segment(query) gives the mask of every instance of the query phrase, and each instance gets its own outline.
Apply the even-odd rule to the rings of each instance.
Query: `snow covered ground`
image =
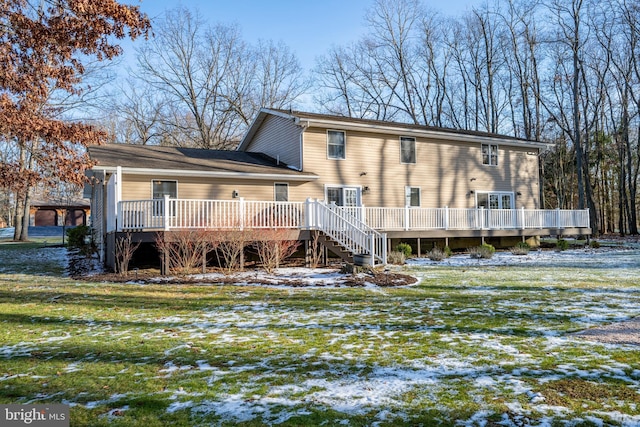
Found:
[[[491,259],[472,259],[466,254],[455,255],[440,262],[431,261],[427,258],[411,258],[406,263],[411,266],[449,266],[453,267],[476,266],[526,266],[550,268],[557,267],[568,267],[583,266],[587,268],[627,268],[640,266],[639,248],[628,246],[626,247],[604,247],[595,249],[585,248],[562,251],[548,250],[532,250],[526,255],[514,255],[508,251],[496,252]]]
[[[571,408],[548,400],[540,390],[559,382],[579,381],[627,384],[630,390],[640,391],[640,366],[637,347],[626,345],[598,345],[582,339],[565,330],[588,327],[638,316],[640,289],[634,285],[640,266],[639,248],[605,248],[556,251],[534,251],[523,257],[500,251],[490,260],[476,260],[463,253],[440,262],[412,258],[405,267],[389,266],[390,270],[417,276],[424,283],[399,289],[370,286],[353,290],[341,288],[348,276],[331,269],[284,268],[271,275],[257,270],[237,273],[235,290],[212,285],[212,292],[221,292],[222,305],[163,314],[150,310],[127,313],[122,322],[99,322],[71,319],[79,328],[72,333],[33,334],[20,343],[0,347],[0,356],[6,360],[26,356],[45,347],[52,355],[66,343],[107,341],[129,343],[166,340],[167,346],[149,365],[163,361],[152,374],[144,370],[146,362],[133,363],[114,375],[162,378],[169,385],[166,391],[154,393],[154,399],[165,399],[167,415],[185,411],[196,417],[212,417],[222,423],[257,422],[274,425],[311,416],[319,411],[333,411],[344,425],[361,422],[364,416],[369,425],[392,423],[418,424],[421,411],[441,411],[445,423],[447,414],[458,419],[458,425],[551,426],[564,419],[569,426],[578,424],[640,426],[640,409],[635,402],[614,398],[598,406],[586,400],[579,416]],[[88,409],[104,408],[105,418],[132,411],[130,402],[144,397],[142,392],[128,391],[88,402],[85,395],[65,399],[63,403]],[[67,363],[64,374],[92,373],[95,354]],[[65,264],[65,250],[60,248],[44,248],[41,256]],[[217,283],[223,276],[213,274],[195,276],[202,284]],[[11,376],[0,376],[0,384],[21,375],[34,376],[28,372],[13,372]],[[540,277],[544,285],[527,288],[522,282]],[[571,287],[562,275],[570,271],[579,286]],[[0,251],[0,267],[9,256],[24,256]],[[497,423],[495,400],[504,411]],[[452,275],[459,281],[450,284],[444,281]],[[107,316],[107,309],[94,313],[99,317]],[[264,349],[254,358],[254,348]],[[217,353],[218,349],[229,349],[230,353]],[[464,270],[474,270],[467,279]],[[126,363],[116,357],[112,363]],[[6,264],[18,265],[16,258]],[[84,289],[92,293],[96,285]],[[619,288],[615,279],[625,282]]]

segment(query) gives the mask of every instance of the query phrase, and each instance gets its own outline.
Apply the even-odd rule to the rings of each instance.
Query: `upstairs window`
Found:
[[[411,137],[400,137],[401,159],[401,163],[408,164],[416,164],[416,151],[415,138]]]
[[[345,159],[346,149],[346,139],[345,132],[341,131],[336,131],[328,130],[327,133],[327,157],[330,159]]]
[[[492,144],[482,144],[482,152],[483,164],[485,165],[498,166],[498,145]]]

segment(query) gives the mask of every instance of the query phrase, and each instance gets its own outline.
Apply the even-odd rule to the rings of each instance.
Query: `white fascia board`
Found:
[[[418,136],[465,142],[480,143],[491,143],[501,145],[524,147],[530,147],[540,149],[548,148],[550,144],[538,142],[512,139],[507,137],[495,136],[470,135],[466,134],[433,130],[422,130],[410,128],[405,128],[401,126],[389,126],[359,123],[351,123],[343,121],[339,121],[309,118],[300,118],[300,122],[305,122],[310,126],[328,127],[331,128],[388,134],[412,136]]]
[[[317,180],[319,177],[315,175],[306,175],[302,176],[298,175],[258,173],[238,172],[227,172],[211,171],[189,170],[161,169],[133,168],[122,167],[122,174],[143,175],[183,176],[192,176],[208,178],[221,178],[244,179],[267,180],[298,181],[308,181]],[[95,165],[92,169],[96,171],[101,170],[111,174],[116,171],[116,167],[107,166],[103,167]]]

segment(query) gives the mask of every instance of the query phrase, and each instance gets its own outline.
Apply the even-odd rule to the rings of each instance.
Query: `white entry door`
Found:
[[[347,210],[352,215],[359,219],[361,214],[361,209],[358,209],[361,204],[361,187],[349,187],[327,186],[326,189],[326,199],[327,203],[335,203],[335,205]]]

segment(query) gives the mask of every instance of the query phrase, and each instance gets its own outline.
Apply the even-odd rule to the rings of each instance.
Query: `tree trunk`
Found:
[[[24,199],[23,211],[22,220],[22,232],[20,236],[20,241],[28,241],[28,231],[30,223],[30,213],[31,193],[30,188],[27,188],[26,193]]]
[[[14,234],[13,241],[20,241],[22,234],[23,223],[22,219],[24,212],[23,204],[24,200],[17,191],[15,195],[16,204],[13,221],[14,225]]]
[[[573,122],[574,130],[573,142],[575,146],[578,200],[578,209],[585,209],[585,200],[583,165],[583,148],[581,140],[580,118],[579,101],[579,76],[580,70],[578,53],[578,44],[576,40],[576,46],[573,52],[573,70],[574,74],[573,79]]]
[[[629,215],[628,219],[629,229],[629,233],[637,236],[638,232],[636,206],[636,187],[633,181],[633,167],[632,162],[633,150],[630,143],[629,132],[628,133],[629,128],[625,119],[625,135],[624,135],[626,147],[627,167],[627,189],[629,196]]]

